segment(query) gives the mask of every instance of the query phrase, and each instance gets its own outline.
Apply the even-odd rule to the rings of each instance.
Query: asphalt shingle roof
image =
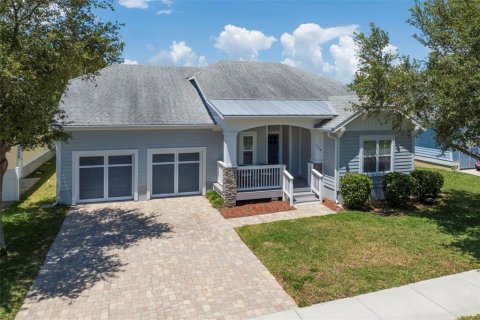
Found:
[[[331,115],[335,118],[317,125],[319,127],[330,131],[354,114],[348,108],[357,98],[347,87],[336,81],[308,72],[279,63],[261,62],[221,61],[204,68],[186,67],[169,67],[134,65],[116,65],[102,69],[94,82],[78,78],[71,81],[66,92],[62,98],[61,107],[67,114],[66,126],[103,126],[107,127],[126,126],[189,125],[211,125],[215,124],[195,87],[187,78],[193,76],[208,99],[216,105],[222,105],[227,113],[234,107],[236,113],[247,115],[268,116],[281,111],[286,115]]]
[[[136,126],[159,125],[210,125],[214,123],[196,89],[186,78],[190,74],[200,70],[199,68],[187,67],[165,67],[121,64],[105,68],[100,73],[95,82],[83,80],[79,78],[72,80],[67,91],[64,95],[60,106],[67,114],[66,126]]]
[[[329,96],[328,99],[331,105],[337,110],[338,116],[329,121],[325,123],[321,123],[316,127],[326,130],[332,130],[337,128],[342,123],[347,120],[355,114],[351,109],[352,103],[358,103],[358,97],[353,94],[349,95],[337,96]]]
[[[325,77],[280,63],[264,62],[229,61],[219,61],[197,72],[192,75],[196,80],[208,99],[218,100],[223,99],[243,99],[278,100],[326,100],[327,96],[351,94],[347,87],[336,81]]]

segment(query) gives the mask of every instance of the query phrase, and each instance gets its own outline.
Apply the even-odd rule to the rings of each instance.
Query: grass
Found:
[[[51,204],[55,201],[55,160],[53,159],[40,167],[41,175],[36,175],[40,179],[31,190],[24,195],[21,200],[5,209],[3,221],[9,255],[4,258],[0,258],[0,319],[5,320],[14,318],[42,264],[50,246],[58,232],[68,208],[64,206],[58,206],[50,208],[42,208],[42,205]]]
[[[478,315],[469,316],[461,317],[456,320],[480,320],[480,314],[476,314]]]
[[[476,176],[442,170],[438,170],[445,178],[442,199],[432,206],[425,206],[393,216],[384,216],[367,212],[349,211],[334,215],[315,217],[248,226],[237,229],[239,235],[294,299],[301,306],[347,297],[468,270],[480,267],[480,179]]]
[[[215,191],[211,191],[207,192],[206,196],[212,207],[219,209],[223,207],[224,205],[224,201],[222,197]]]

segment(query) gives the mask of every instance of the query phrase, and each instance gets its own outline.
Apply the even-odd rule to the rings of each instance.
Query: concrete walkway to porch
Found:
[[[380,291],[357,296],[318,304],[303,308],[297,308],[256,318],[256,320],[283,319],[295,320],[318,319],[369,319],[381,320],[392,319],[455,319],[459,317],[480,314],[480,269],[428,280],[395,288]]]

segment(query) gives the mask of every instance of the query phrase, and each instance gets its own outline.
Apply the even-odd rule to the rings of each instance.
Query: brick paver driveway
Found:
[[[86,205],[73,208],[68,215],[39,275],[16,319],[195,319],[239,319],[277,312],[295,307],[295,303],[284,291],[274,278],[239,238],[233,229],[203,197],[187,197],[156,200],[141,202],[124,202]]]

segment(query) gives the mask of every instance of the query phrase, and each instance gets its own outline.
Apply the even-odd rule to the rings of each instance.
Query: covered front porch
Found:
[[[224,132],[224,160],[217,163],[217,181],[214,185],[214,189],[228,202],[267,198],[281,198],[289,201],[291,205],[301,202],[321,201],[323,181],[322,171],[323,159],[323,134],[317,130],[291,125],[264,125],[236,132],[237,131]]]

